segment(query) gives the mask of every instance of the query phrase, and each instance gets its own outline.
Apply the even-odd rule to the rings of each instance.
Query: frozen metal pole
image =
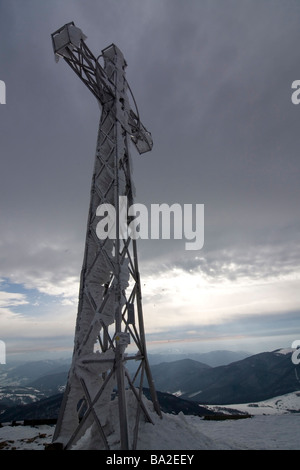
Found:
[[[127,201],[133,204],[133,192],[131,176],[129,140],[133,143],[140,154],[150,151],[152,147],[151,135],[142,124],[137,111],[131,108],[127,94],[128,85],[125,76],[126,62],[120,50],[113,44],[103,50],[97,59],[87,46],[83,32],[72,23],[68,23],[51,35],[56,58],[63,58],[93,94],[101,106],[101,112],[91,190],[84,256],[80,282],[79,298],[74,343],[73,357],[66,388],[55,431],[53,441],[62,444],[64,449],[73,449],[84,435],[90,433],[89,449],[110,449],[109,437],[113,431],[120,433],[120,447],[125,450],[136,448],[140,415],[147,421],[153,422],[143,401],[143,377],[147,378],[154,409],[161,416],[159,405],[147,357],[141,300],[140,276],[138,270],[136,241],[132,240],[124,228],[124,217],[119,215],[125,212],[125,224],[129,218]],[[109,226],[106,237],[101,238],[98,229],[104,215],[98,208],[109,207],[115,210],[115,223]],[[114,423],[111,419],[113,404],[112,398],[117,390],[119,427],[112,430]],[[126,363],[139,364],[132,380],[126,368]],[[131,342],[137,349],[136,354],[124,352]],[[134,407],[127,408],[128,394],[136,399]],[[134,436],[129,436],[129,422],[134,420]],[[104,62],[104,67],[100,65],[99,58]]]
[[[116,106],[116,141],[115,164],[115,197],[116,219],[116,243],[115,247],[117,271],[116,300],[116,311],[115,322],[116,340],[122,329],[122,297],[120,259],[120,229],[120,209],[119,198],[120,194],[119,179],[119,162],[123,159],[124,145],[122,135],[122,128],[121,123],[126,121],[125,110],[121,106]],[[120,426],[120,435],[121,449],[125,450],[129,450],[128,430],[127,407],[125,392],[124,348],[117,339],[116,343],[115,358],[118,395],[118,402]],[[116,103],[124,103],[125,99],[125,76],[124,72],[126,65],[123,55],[117,48],[114,48],[115,55],[113,59],[115,66],[115,88]]]

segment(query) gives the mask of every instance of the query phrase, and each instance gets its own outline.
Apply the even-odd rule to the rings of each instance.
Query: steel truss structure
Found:
[[[143,399],[143,385],[147,379],[154,410],[162,417],[147,356],[143,317],[141,288],[136,240],[126,230],[133,218],[128,215],[128,207],[134,203],[134,193],[131,174],[130,141],[134,143],[140,154],[152,150],[152,136],[141,123],[137,108],[132,110],[127,92],[130,88],[125,77],[126,62],[120,50],[113,44],[103,50],[97,59],[88,48],[82,31],[70,22],[52,34],[52,42],[56,58],[62,57],[94,95],[100,104],[102,109],[99,127],[94,168],[93,172],[84,257],[80,281],[79,300],[72,363],[53,439],[53,443],[61,443],[64,449],[73,449],[81,438],[89,433],[88,449],[111,449],[110,437],[115,430],[111,411],[117,409],[120,449],[136,449],[140,420],[142,416],[148,421],[153,422]],[[129,374],[126,365],[127,361],[136,362],[135,375]],[[107,237],[99,236],[99,220],[107,227]],[[114,206],[115,220],[109,219],[109,212],[103,209]],[[125,352],[129,343],[135,344],[136,350],[133,354]]]

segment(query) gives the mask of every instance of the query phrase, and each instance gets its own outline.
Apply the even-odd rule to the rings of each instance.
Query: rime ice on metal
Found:
[[[151,135],[140,122],[138,111],[131,108],[127,94],[128,86],[125,76],[126,63],[120,50],[113,44],[102,51],[101,58],[103,66],[86,46],[84,33],[71,22],[51,35],[56,58],[62,57],[96,97],[102,109],[99,127],[94,168],[93,172],[84,257],[81,274],[78,309],[75,334],[73,358],[53,441],[62,443],[64,449],[71,449],[88,431],[92,437],[90,447],[96,449],[109,449],[108,435],[112,432],[110,418],[110,408],[115,392],[119,410],[120,449],[136,449],[139,419],[151,420],[143,401],[142,389],[146,377],[155,411],[161,416],[160,410],[148,362],[143,321],[141,290],[136,241],[118,236],[120,219],[116,219],[116,238],[101,240],[97,237],[96,228],[99,221],[97,210],[100,204],[112,204],[119,215],[119,200],[126,197],[130,206],[133,202],[133,189],[130,164],[130,140],[141,154],[152,149]],[[128,429],[129,413],[132,422],[132,409],[127,407],[128,393],[133,396],[136,403],[133,429]],[[127,372],[126,361],[136,362],[136,373],[133,377]],[[125,352],[130,342],[136,346],[136,352],[131,354]]]

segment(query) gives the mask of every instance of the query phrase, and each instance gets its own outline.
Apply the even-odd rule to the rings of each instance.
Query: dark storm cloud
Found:
[[[219,2],[198,2],[194,7],[193,14],[180,16],[175,7],[172,11],[172,22],[165,29],[164,41],[160,41],[159,28],[152,27],[156,34],[150,47],[155,59],[155,69],[148,64],[149,81],[148,94],[155,97],[149,103],[154,126],[153,135],[158,137],[153,153],[138,166],[145,165],[147,176],[154,174],[150,185],[137,184],[140,195],[149,201],[154,200],[181,201],[205,204],[205,244],[202,256],[218,256],[227,250],[239,258],[257,250],[270,253],[268,267],[272,262],[272,247],[282,255],[273,262],[285,264],[291,252],[296,253],[299,242],[299,132],[299,110],[290,103],[292,78],[299,75],[294,46],[299,36],[298,26],[299,8],[296,3],[264,2],[228,2],[225,9]],[[160,256],[172,251],[178,255],[177,245],[163,242],[155,247]],[[194,253],[185,252],[184,257],[193,259]],[[149,255],[153,256],[152,248],[148,244]],[[294,264],[299,266],[297,255]]]

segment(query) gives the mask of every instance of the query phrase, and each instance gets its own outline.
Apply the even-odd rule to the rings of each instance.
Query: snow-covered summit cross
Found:
[[[134,143],[140,154],[152,150],[152,136],[140,122],[138,110],[132,110],[127,93],[129,88],[125,75],[126,62],[120,50],[113,44],[103,50],[101,55],[96,58],[86,45],[84,33],[71,22],[67,24],[52,34],[52,42],[56,58],[62,57],[75,72],[98,100],[102,109],[99,127],[87,226],[85,250],[80,282],[79,300],[72,362],[53,441],[62,444],[64,449],[71,449],[83,435],[90,433],[89,449],[110,449],[109,437],[116,422],[113,418],[113,412],[117,408],[121,449],[136,449],[140,417],[151,420],[143,399],[143,387],[146,376],[154,408],[161,417],[160,409],[148,362],[143,319],[141,290],[136,240],[120,237],[119,220],[117,215],[115,230],[116,238],[101,240],[97,237],[96,228],[98,220],[97,209],[100,204],[113,204],[118,215],[122,209],[118,206],[123,196],[127,198],[129,207],[133,202],[133,187],[131,178],[130,141]],[[126,361],[136,364],[136,371],[130,374],[125,366]],[[130,342],[136,347],[135,353],[124,353]],[[103,68],[99,62],[100,58],[104,63]]]

